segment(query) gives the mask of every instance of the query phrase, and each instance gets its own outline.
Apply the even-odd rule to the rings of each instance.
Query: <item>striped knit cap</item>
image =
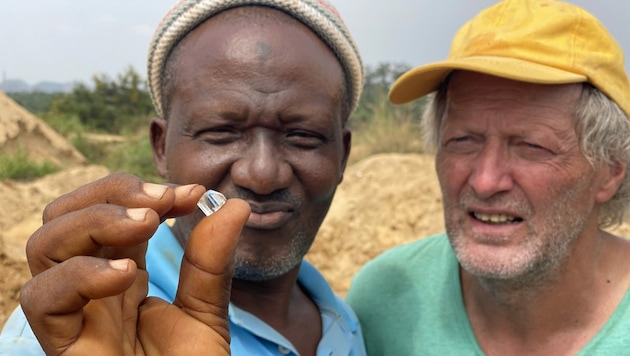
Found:
[[[220,12],[235,7],[253,5],[266,6],[280,10],[295,18],[304,24],[317,34],[332,50],[339,60],[346,76],[351,103],[351,110],[355,111],[363,86],[363,70],[362,61],[356,45],[347,28],[336,9],[326,0],[179,0],[169,11],[158,26],[151,42],[147,61],[148,75],[148,86],[152,100],[158,115],[163,117],[162,92],[162,75],[167,58],[175,46],[189,33],[200,24]]]

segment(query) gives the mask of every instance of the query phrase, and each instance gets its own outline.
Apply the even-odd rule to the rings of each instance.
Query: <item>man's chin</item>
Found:
[[[234,279],[253,282],[262,282],[274,280],[284,275],[294,268],[297,264],[291,263],[276,264],[263,266],[259,265],[253,265],[250,263],[239,263],[238,260],[235,264],[233,278]]]

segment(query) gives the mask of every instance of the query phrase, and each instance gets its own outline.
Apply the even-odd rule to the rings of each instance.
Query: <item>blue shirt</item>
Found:
[[[319,308],[322,322],[322,336],[317,351],[318,356],[342,355],[355,356],[366,355],[360,326],[357,317],[347,304],[334,294],[332,290],[321,274],[307,261],[303,261],[298,276],[298,281]],[[229,310],[232,355],[298,355],[294,346],[284,337],[263,321],[252,314],[230,303]],[[170,302],[174,300],[178,284],[180,264],[183,256],[183,248],[177,241],[167,224],[162,224],[151,239],[146,255],[147,269],[149,276],[149,295],[159,297]],[[44,354],[27,321],[20,307],[18,306],[7,321],[0,337],[0,355],[40,356]]]

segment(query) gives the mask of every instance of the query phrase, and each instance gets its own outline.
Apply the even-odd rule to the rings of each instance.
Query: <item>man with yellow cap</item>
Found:
[[[457,32],[447,60],[411,69],[397,80],[389,92],[392,103],[404,103],[431,94],[423,120],[428,143],[436,150],[435,165],[442,192],[446,232],[389,250],[366,265],[354,279],[347,298],[362,322],[368,355],[618,355],[630,353],[630,242],[603,230],[624,221],[630,201],[630,177],[627,173],[630,149],[630,85],[621,48],[597,19],[577,6],[551,0],[506,0],[481,12]]]

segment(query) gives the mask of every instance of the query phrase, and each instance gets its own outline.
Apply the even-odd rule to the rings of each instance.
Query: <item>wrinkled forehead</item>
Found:
[[[308,81],[315,91],[325,88],[328,92],[338,96],[343,103],[347,102],[346,83],[342,65],[334,53],[320,37],[307,26],[282,11],[265,7],[247,6],[227,10],[202,23],[185,37],[175,48],[167,62],[163,81],[166,89],[164,99],[167,115],[175,92],[196,90],[195,88],[205,87],[219,78],[223,80],[264,77],[266,73],[276,75],[280,74],[285,78],[287,86],[294,81]],[[257,85],[264,91],[266,87],[277,85],[277,81],[269,79],[267,84],[261,83]],[[319,79],[307,77],[313,73],[319,73]],[[201,85],[198,81],[211,80]]]
[[[188,54],[190,47],[196,48],[195,56],[205,52],[206,59],[218,56],[228,58],[249,58],[253,61],[262,61],[269,60],[274,54],[274,47],[283,47],[282,44],[291,40],[297,32],[305,34],[314,42],[318,42],[318,46],[313,53],[328,52],[334,56],[332,50],[308,27],[289,15],[279,10],[267,7],[257,6],[244,6],[226,10],[205,21],[187,35],[177,46],[174,52],[183,50]],[[292,56],[302,48],[308,46],[309,42],[302,39],[302,43],[297,44],[295,50],[285,51],[284,56]]]
[[[495,105],[498,109],[511,103],[533,107],[553,107],[574,110],[582,93],[583,83],[559,84],[539,84],[513,80],[471,71],[455,71],[449,77],[447,89],[447,98],[449,106],[464,103],[471,105],[482,102],[486,105]]]

